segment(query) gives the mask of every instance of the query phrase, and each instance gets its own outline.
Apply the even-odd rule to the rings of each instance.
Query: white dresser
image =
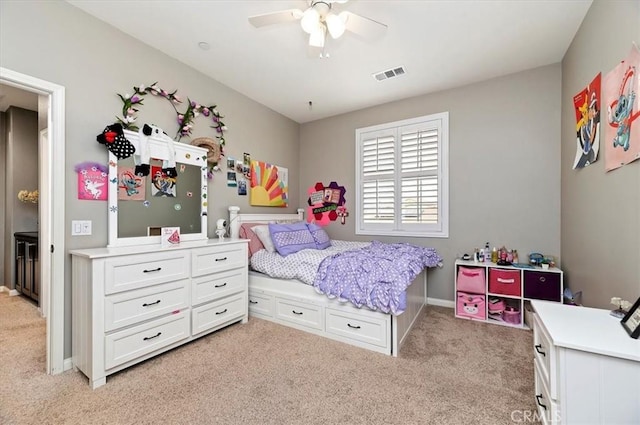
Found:
[[[630,338],[618,319],[610,315],[608,310],[572,306],[535,300],[531,302],[535,311],[534,322],[534,344],[535,394],[539,417],[544,424],[597,424],[616,425],[640,423],[640,340]]]
[[[108,375],[238,321],[246,322],[248,318],[248,272],[246,240],[226,240],[221,242],[217,240],[183,242],[175,247],[165,248],[155,245],[72,250],[72,351],[74,368],[83,372],[89,379],[90,384],[94,389],[105,384]]]

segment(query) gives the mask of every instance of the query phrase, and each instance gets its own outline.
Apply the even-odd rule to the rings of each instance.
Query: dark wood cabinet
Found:
[[[14,232],[15,246],[15,265],[16,269],[15,278],[15,289],[19,292],[39,303],[40,283],[40,272],[38,258],[38,232]]]

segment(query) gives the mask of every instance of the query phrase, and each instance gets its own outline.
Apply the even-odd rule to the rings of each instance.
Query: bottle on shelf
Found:
[[[513,258],[512,263],[518,264],[519,262],[519,260],[517,250],[514,249],[513,252]]]
[[[494,247],[491,253],[491,260],[493,263],[497,263],[499,259],[498,256],[498,252],[496,247]]]
[[[484,250],[484,258],[486,262],[488,262],[492,261],[490,245],[489,246],[489,242],[486,242]]]

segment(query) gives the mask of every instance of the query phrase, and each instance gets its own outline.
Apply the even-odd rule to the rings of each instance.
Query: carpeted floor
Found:
[[[109,377],[105,386],[92,391],[84,374],[70,371],[54,376],[45,375],[45,324],[34,305],[23,299],[0,294],[0,423],[5,424],[414,424],[521,424],[525,415],[531,415],[535,408],[533,381],[532,334],[528,331],[455,319],[451,309],[428,306],[398,358],[389,357],[257,319],[251,319],[247,325],[236,324]]]

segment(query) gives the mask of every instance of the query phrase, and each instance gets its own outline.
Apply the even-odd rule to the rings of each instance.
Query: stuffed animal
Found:
[[[122,125],[118,123],[106,126],[102,133],[97,136],[98,143],[106,145],[107,149],[115,155],[119,159],[123,159],[127,158],[135,153],[136,149],[126,138],[124,134]]]
[[[134,155],[134,161],[136,165],[135,174],[141,176],[145,176],[149,174],[149,163],[148,138],[151,137],[165,141],[167,143],[168,155],[168,159],[163,161],[162,172],[168,177],[174,178],[177,177],[177,173],[175,161],[175,150],[172,139],[161,129],[159,127],[152,125],[145,124],[139,131],[139,145],[140,155]]]

